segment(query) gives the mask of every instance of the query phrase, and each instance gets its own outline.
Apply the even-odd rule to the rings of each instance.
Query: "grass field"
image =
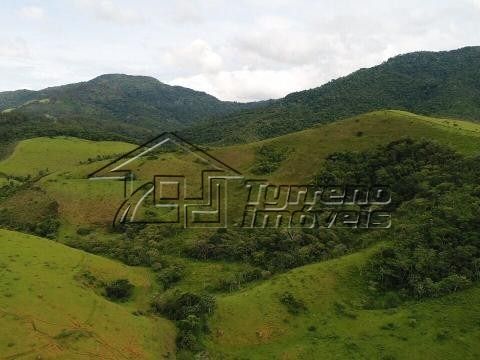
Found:
[[[208,150],[215,156],[250,177],[259,178],[249,173],[255,161],[257,149],[263,145],[292,150],[274,173],[268,176],[272,181],[280,183],[302,183],[310,181],[311,177],[317,172],[326,156],[333,152],[350,150],[359,151],[374,147],[406,136],[430,139],[446,144],[467,155],[473,155],[480,152],[480,125],[463,121],[447,119],[436,119],[399,111],[381,111],[367,114],[276,138],[255,143]],[[71,138],[38,138],[20,142],[10,157],[0,163],[0,172],[10,175],[34,174],[38,171],[47,168],[56,172],[40,180],[40,185],[48,195],[59,203],[62,225],[74,226],[89,224],[109,224],[123,195],[121,182],[103,181],[90,181],[86,179],[87,175],[109,162],[111,159],[79,165],[79,163],[98,155],[118,154],[132,149],[134,145],[115,142],[95,142]],[[158,173],[168,173],[185,172],[189,162],[194,169],[200,165],[189,160],[187,155],[175,154],[176,156],[167,155],[142,164],[142,174],[148,177]],[[22,200],[16,202],[20,211],[22,207]]]
[[[390,110],[373,112],[344,120],[275,138],[249,144],[232,146],[224,148],[212,149],[212,153],[230,165],[248,174],[255,159],[255,151],[263,145],[292,150],[289,156],[271,176],[272,181],[297,183],[307,181],[320,166],[324,158],[332,152],[351,151],[360,151],[390,142],[407,136],[417,139],[423,138],[437,141],[450,146],[463,154],[470,155],[480,153],[480,124],[450,119],[439,119],[416,115],[407,112]]]
[[[208,348],[215,358],[232,359],[478,359],[480,355],[480,286],[466,291],[441,298],[417,303],[406,303],[395,308],[366,310],[365,306],[369,296],[359,275],[371,250],[365,251],[322,263],[305,266],[275,277],[268,281],[231,295],[218,297],[218,308],[210,323],[211,331],[208,341]],[[282,293],[287,291],[306,304],[306,310],[297,315],[291,315],[279,300]]]
[[[218,295],[218,307],[210,321],[210,334],[205,338],[207,348],[213,359],[345,359],[474,359],[480,357],[480,290],[479,286],[457,294],[416,303],[407,303],[391,309],[366,309],[368,285],[361,282],[359,275],[371,249],[338,259],[303,267],[249,285],[241,291]],[[158,290],[153,273],[144,268],[133,268],[35,237],[0,229],[0,358],[51,358],[156,359],[175,352],[175,329],[172,323],[160,318],[132,315],[137,310],[145,311],[153,294]],[[26,176],[48,169],[49,174],[35,183],[33,187],[17,192],[0,205],[13,211],[16,218],[27,220],[42,215],[44,205],[56,200],[61,225],[58,240],[66,243],[83,237],[76,232],[80,226],[94,230],[89,236],[104,240],[122,235],[105,231],[123,197],[123,183],[119,181],[89,181],[87,175],[111,161],[117,155],[133,149],[135,145],[117,142],[94,142],[80,139],[60,137],[31,139],[20,142],[8,158],[0,162],[0,186],[8,182],[5,175]],[[289,149],[288,156],[269,177],[274,183],[307,183],[319,169],[326,156],[337,151],[361,151],[405,137],[431,139],[450,146],[466,155],[480,154],[480,125],[459,120],[430,118],[400,111],[379,111],[275,138],[248,144],[206,150],[247,176],[259,178],[251,173],[259,148],[265,145],[281,149]],[[162,240],[165,258],[183,266],[185,276],[168,291],[203,291],[223,278],[248,269],[248,264],[200,261],[185,258],[181,249],[205,236],[203,232],[189,230]],[[162,172],[184,173],[202,168],[185,154],[169,153],[140,164],[147,178]],[[83,276],[90,273],[103,282],[126,277],[137,286],[132,301],[120,304],[109,302],[101,294],[101,289],[85,283]],[[297,315],[291,315],[278,299],[287,291],[305,303],[307,310]],[[87,162],[99,155],[112,158]]]
[[[8,158],[0,162],[0,173],[17,176],[36,175],[39,171],[46,170],[50,172],[65,170],[70,168],[74,168],[80,162],[97,156],[117,154],[126,152],[134,148],[134,145],[120,142],[102,141],[98,142],[74,138],[66,137],[46,138],[44,137],[25,140],[18,143],[13,152]]]
[[[175,350],[174,340],[175,332],[173,325],[166,320],[144,316],[135,316],[132,312],[147,309],[150,298],[156,289],[152,274],[146,268],[132,268],[116,262],[75,250],[48,240],[0,229],[0,359],[17,359],[21,358],[36,359],[80,359],[91,358],[114,359],[159,359],[162,355],[174,354]],[[133,299],[126,303],[114,303],[104,298],[95,287],[84,281],[83,276],[88,273],[101,281],[107,282],[120,278],[128,278],[136,287]]]

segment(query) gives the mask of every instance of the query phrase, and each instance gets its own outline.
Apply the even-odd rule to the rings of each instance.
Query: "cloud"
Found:
[[[129,7],[123,6],[110,0],[77,0],[77,4],[81,7],[89,11],[98,19],[111,22],[122,24],[126,24],[139,23],[144,21],[144,17],[138,12],[136,10]]]
[[[37,20],[43,19],[45,16],[45,12],[43,8],[38,6],[32,6],[34,5],[30,6],[23,6],[19,11],[20,16],[21,16],[25,18]]]
[[[205,19],[203,15],[203,10],[200,3],[195,3],[191,1],[187,0],[177,0],[173,3],[174,5],[172,13],[172,18],[175,22],[182,23],[188,23],[197,24],[202,23]]]
[[[243,32],[232,41],[232,45],[237,48],[239,53],[247,54],[269,60],[281,63],[296,64],[303,64],[312,60],[320,48],[318,42],[318,37],[306,31],[299,30],[297,26],[292,22],[285,18],[277,16],[268,16],[258,18],[248,31]]]
[[[469,2],[479,8],[480,8],[480,0],[468,0]]]
[[[211,46],[206,41],[199,39],[197,39],[186,46],[172,49],[165,54],[163,58],[166,64],[175,67],[180,68],[194,72],[197,71],[210,73],[219,71],[222,68],[223,60],[221,56],[213,50]]]
[[[8,40],[9,39],[0,40],[0,58],[4,57],[5,58],[13,58],[17,59],[22,58],[28,58],[30,55],[30,51],[28,46],[26,42],[23,38],[16,38]]]
[[[178,85],[204,91],[213,95],[222,100],[235,100],[245,102],[263,99],[278,98],[282,97],[291,92],[305,89],[311,87],[312,83],[327,80],[322,78],[317,69],[310,66],[301,66],[283,70],[252,70],[247,68],[239,70],[229,71],[221,71],[216,73],[204,74],[200,74],[188,77],[180,77],[168,82],[172,85]]]
[[[35,0],[25,0],[23,7],[16,2],[6,1],[0,2],[0,20],[4,26],[0,43],[1,87],[11,89],[30,85],[36,89],[58,84],[87,79],[103,73],[116,72],[156,76],[160,80],[209,92],[222,99],[245,101],[280,97],[293,91],[319,86],[327,81],[347,74],[359,68],[373,66],[397,54],[420,50],[445,50],[480,44],[480,33],[478,27],[480,0],[427,0],[421,3],[413,0],[394,1],[368,0],[357,2],[350,0],[324,0],[316,2],[309,0],[246,0],[238,2],[223,0],[182,0],[176,1],[158,0],[77,0],[42,2]],[[40,25],[35,21],[18,21],[19,16],[30,19],[49,18]]]

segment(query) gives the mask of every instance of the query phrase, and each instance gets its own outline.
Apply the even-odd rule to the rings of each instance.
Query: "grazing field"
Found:
[[[208,337],[208,348],[214,358],[231,359],[430,359],[478,359],[480,355],[480,301],[480,290],[478,286],[460,293],[421,302],[408,302],[396,307],[381,309],[369,309],[368,284],[364,284],[360,275],[372,248],[359,253],[317,264],[304,266],[274,277],[267,282],[247,288],[234,294],[218,296],[218,308],[210,322],[211,333]],[[280,300],[284,292],[289,292],[306,307],[293,315]]]
[[[76,167],[80,161],[86,161],[90,158],[93,159],[99,156],[106,156],[124,153],[134,148],[134,145],[121,142],[99,141],[98,142],[68,137],[61,137],[49,138],[44,137],[25,140],[18,143],[13,152],[8,158],[0,162],[0,173],[17,176],[37,175],[41,171],[51,172],[60,171]]]
[[[440,119],[422,116],[402,111],[389,110],[373,112],[325,125],[320,125],[310,129],[258,142],[215,149],[210,151],[216,156],[229,164],[245,173],[249,173],[255,160],[257,150],[263,146],[267,146],[276,149],[289,149],[288,156],[270,176],[274,181],[283,182],[289,182],[308,181],[316,170],[320,167],[325,157],[334,152],[351,151],[361,151],[391,142],[404,137],[410,137],[416,139],[430,139],[449,146],[466,155],[472,155],[480,153],[480,124],[452,119]]]
[[[151,272],[144,268],[131,268],[120,263],[72,249],[48,240],[11,231],[0,230],[0,353],[2,359],[30,358],[35,359],[79,359],[90,358],[115,359],[157,359],[175,352],[175,329],[169,321],[140,314],[148,310],[149,301],[157,286]],[[101,282],[107,282],[122,278],[129,279],[135,286],[133,298],[126,303],[115,303],[103,297],[99,288],[92,284],[93,278]]]
[[[284,244],[261,244],[253,256],[211,257],[211,252],[231,249],[228,238],[246,253],[266,239],[229,237],[209,241],[216,230],[189,229],[178,231],[167,226],[129,231],[112,231],[110,224],[123,196],[123,182],[112,180],[90,181],[87,176],[136,145],[117,142],[96,142],[72,138],[32,138],[20,142],[9,157],[0,162],[0,211],[2,226],[36,234],[51,224],[53,230],[45,234],[58,242],[0,229],[0,354],[9,358],[56,358],[155,359],[175,356],[177,335],[187,318],[166,320],[163,313],[151,315],[151,299],[167,299],[179,293],[212,294],[217,298],[217,307],[195,340],[214,359],[316,359],[320,358],[403,359],[474,359],[480,357],[480,288],[476,284],[469,289],[439,298],[419,301],[407,300],[382,308],[375,304],[363,274],[366,263],[383,237],[371,241],[372,246],[349,248],[338,258],[296,268],[285,267],[276,272],[263,266],[270,253],[285,254]],[[265,178],[278,183],[309,183],[320,170],[328,156],[335,152],[370,150],[405,137],[432,140],[450,147],[468,157],[480,154],[480,125],[453,119],[438,119],[393,110],[374,112],[255,143],[206,149],[211,154],[251,178]],[[134,188],[158,174],[198,174],[204,166],[191,155],[179,151],[154,154],[137,165]],[[103,296],[105,284],[126,277],[135,287],[133,298],[126,302],[112,302]],[[233,187],[231,209],[242,211],[243,183]],[[130,264],[152,267],[132,267],[58,244],[63,243]],[[340,237],[335,232],[319,240],[319,253]],[[177,353],[187,358],[196,351]],[[196,188],[200,182],[198,176],[192,183]]]
[[[251,178],[267,178],[278,183],[308,183],[320,168],[325,158],[333,152],[366,150],[405,137],[433,140],[449,146],[466,155],[480,154],[480,125],[460,120],[431,118],[400,111],[391,110],[370,113],[348,119],[275,138],[249,144],[206,149],[211,154]],[[20,142],[11,155],[0,163],[0,181],[4,184],[8,183],[5,175],[33,175],[48,168],[49,174],[36,181],[34,186],[39,189],[15,192],[3,205],[20,219],[28,219],[42,213],[41,207],[55,201],[58,205],[58,216],[63,236],[75,237],[77,228],[84,226],[105,228],[110,225],[123,196],[123,181],[93,181],[86,179],[89,174],[110,162],[119,155],[133,149],[135,145],[118,142],[97,142],[73,138],[55,138],[37,138]],[[144,181],[159,173],[189,173],[201,166],[188,155],[180,153],[171,154],[167,153],[139,163],[137,174]],[[284,149],[286,154],[271,173],[252,174],[259,157],[258,151],[263,147],[273,151]],[[238,213],[242,210],[235,201],[230,201],[230,207]],[[232,198],[240,196],[232,186]],[[198,184],[199,180],[195,176],[194,183]]]

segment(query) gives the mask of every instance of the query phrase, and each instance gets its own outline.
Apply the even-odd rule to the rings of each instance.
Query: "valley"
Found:
[[[480,107],[480,47],[466,47],[455,50],[434,52],[420,51],[396,56],[371,68],[364,68],[308,90],[291,93],[279,99],[244,103],[220,100],[204,92],[165,83],[148,76],[105,74],[86,81],[37,90],[0,91],[0,359],[386,359],[476,359],[480,357],[480,223]],[[333,198],[351,198],[337,189],[387,188],[392,201],[327,204],[314,201],[329,190]],[[370,214],[375,211],[391,213],[391,226],[379,228],[356,226],[348,214]],[[336,209],[342,218],[330,229],[308,226],[308,215],[325,212],[327,224]],[[273,210],[278,212],[253,224],[246,221],[247,216]],[[302,214],[297,226],[283,220],[294,213]],[[287,209],[293,202],[299,209]]]

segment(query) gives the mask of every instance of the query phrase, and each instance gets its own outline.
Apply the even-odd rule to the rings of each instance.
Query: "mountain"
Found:
[[[100,76],[90,81],[49,88],[38,91],[23,90],[0,93],[0,125],[4,135],[0,138],[0,142],[37,136],[54,135],[68,135],[84,137],[92,139],[108,139],[141,141],[164,130],[177,130],[205,118],[216,116],[223,116],[236,111],[257,106],[262,103],[245,104],[221,101],[210,95],[179,86],[170,86],[151,77],[110,74]]]
[[[3,131],[0,135],[0,152],[5,152],[5,145],[19,139],[41,136],[69,135],[96,140],[119,140],[133,142],[145,141],[163,131],[179,131],[185,137],[197,143],[244,143],[277,136],[305,129],[320,123],[326,123],[376,110],[391,109],[403,110],[423,115],[461,118],[475,121],[480,119],[480,47],[467,47],[458,50],[438,52],[418,52],[397,56],[375,67],[360,70],[316,88],[290,94],[282,99],[245,104],[221,101],[208,94],[177,86],[169,86],[151,77],[114,74],[100,76],[90,81],[34,91],[23,90],[0,93],[0,127]]]
[[[394,57],[379,65],[368,69],[361,69],[347,76],[332,81],[320,87],[290,94],[279,100],[271,102],[262,107],[245,110],[222,117],[217,117],[205,123],[199,123],[184,132],[185,136],[198,142],[209,143],[236,143],[247,142],[276,136],[304,129],[319,123],[325,123],[371,111],[386,109],[395,109],[408,111],[423,115],[463,118],[480,122],[480,47],[467,47],[458,50],[437,52],[416,52]]]
[[[154,78],[145,76],[133,76],[118,74],[109,74],[97,77],[89,81],[49,88],[38,91],[32,91],[24,90],[0,93],[0,111],[10,111],[14,109],[27,114],[40,115],[47,115],[58,118],[65,118],[73,116],[91,118],[95,117],[119,121],[144,127],[182,126],[203,118],[216,115],[221,116],[240,109],[249,107],[253,105],[221,101],[210,95],[179,86],[171,86],[163,83]]]

